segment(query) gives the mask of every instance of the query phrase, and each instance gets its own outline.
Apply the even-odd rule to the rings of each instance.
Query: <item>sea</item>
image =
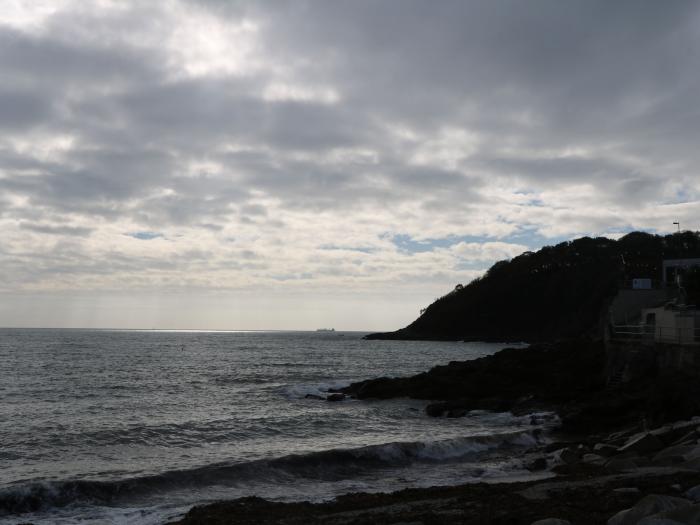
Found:
[[[475,359],[499,351],[505,344],[487,343],[364,340],[359,332],[135,331],[52,329],[0,329],[0,524],[161,524],[182,516],[192,505],[246,496],[259,496],[278,501],[325,501],[346,493],[393,491],[409,487],[530,479],[548,475],[527,471],[527,451],[546,440],[548,426],[554,424],[552,414],[514,416],[508,413],[472,412],[461,418],[433,418],[424,414],[427,401],[406,399],[326,401],[327,390],[367,378],[412,375],[451,361]]]

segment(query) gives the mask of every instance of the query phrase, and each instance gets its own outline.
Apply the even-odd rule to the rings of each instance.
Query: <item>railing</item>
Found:
[[[611,340],[618,342],[636,342],[644,344],[653,344],[655,337],[655,325],[638,325],[616,325],[612,327],[611,334]]]
[[[694,328],[687,328],[667,327],[657,326],[656,341],[664,343],[697,345],[700,344],[700,329]]]
[[[633,343],[637,343],[650,345],[656,343],[663,343],[685,345],[700,345],[700,328],[688,327],[673,327],[648,324],[639,324],[637,325],[616,325],[612,327],[611,334],[611,340],[615,342]]]
[[[622,279],[617,282],[619,289],[626,289],[649,290],[659,290],[676,287],[676,283],[668,283],[658,279],[650,279],[650,288],[633,288],[634,279]]]

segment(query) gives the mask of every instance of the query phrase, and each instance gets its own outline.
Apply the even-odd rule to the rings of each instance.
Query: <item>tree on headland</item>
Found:
[[[541,341],[597,334],[609,302],[621,285],[635,278],[661,279],[663,259],[700,257],[700,234],[687,231],[663,236],[634,231],[616,241],[602,237],[585,237],[545,247],[535,252],[526,252],[512,259],[496,262],[485,274],[466,285],[457,287],[428,306],[415,321],[400,331],[376,336],[402,338]],[[700,275],[697,288],[687,285],[697,295],[700,288]]]

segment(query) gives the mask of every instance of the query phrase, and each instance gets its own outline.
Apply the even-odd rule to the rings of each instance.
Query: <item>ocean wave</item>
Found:
[[[336,390],[349,386],[352,382],[348,380],[349,381],[338,381],[323,383],[297,384],[285,387],[283,390],[283,394],[287,399],[292,400],[304,399],[307,395],[314,396],[325,397],[331,389]]]
[[[542,439],[541,429],[532,429],[504,434],[467,437],[434,441],[396,442],[346,449],[336,449],[240,463],[219,463],[193,469],[168,471],[161,474],[108,481],[73,480],[29,483],[12,486],[0,490],[0,515],[13,515],[76,504],[108,505],[151,494],[186,488],[200,488],[210,486],[231,486],[256,480],[276,481],[282,483],[302,479],[333,481],[349,478],[375,469],[408,466],[414,463],[436,463],[467,459],[489,451],[513,449],[536,446]]]

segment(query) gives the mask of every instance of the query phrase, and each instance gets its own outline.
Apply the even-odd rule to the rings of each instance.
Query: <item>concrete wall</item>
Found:
[[[665,288],[652,290],[638,289],[630,289],[620,290],[612,302],[610,308],[611,321],[615,324],[631,324],[639,321],[639,316],[642,309],[655,307],[661,305],[675,297],[675,290]]]
[[[652,345],[644,345],[636,343],[618,343],[608,342],[606,346],[607,358],[607,368],[606,373],[608,382],[615,380],[626,382],[647,377],[666,374],[682,374],[700,380],[700,345],[680,345],[659,343]]]
[[[656,345],[656,362],[660,373],[671,372],[678,372],[700,379],[700,346],[661,345]]]

